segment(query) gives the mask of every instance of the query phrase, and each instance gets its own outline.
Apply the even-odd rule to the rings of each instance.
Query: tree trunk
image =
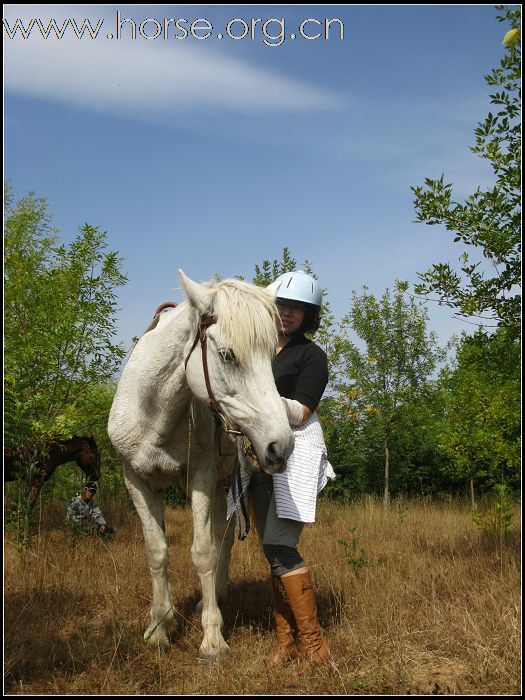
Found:
[[[470,478],[470,489],[471,503],[471,507],[474,508],[476,504],[475,498],[474,483],[474,477],[471,473]]]
[[[386,511],[389,506],[390,501],[389,486],[389,476],[390,456],[390,452],[388,440],[388,436],[385,436],[384,443],[385,464],[384,479],[384,491],[383,506]]]

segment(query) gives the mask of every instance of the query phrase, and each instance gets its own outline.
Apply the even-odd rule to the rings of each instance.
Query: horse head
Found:
[[[207,285],[196,284],[179,271],[181,280],[193,313],[196,334],[201,327],[199,348],[195,347],[194,338],[190,338],[187,349],[186,378],[190,389],[196,398],[209,404],[211,399],[230,424],[249,437],[262,469],[270,474],[282,472],[293,450],[294,440],[282,401],[276,389],[271,365],[277,344],[277,312],[273,298],[265,289],[237,280],[227,280]]]
[[[79,450],[75,458],[76,464],[85,472],[88,481],[99,481],[101,473],[101,462],[99,449],[93,437],[81,437],[75,436],[71,439],[76,442]]]

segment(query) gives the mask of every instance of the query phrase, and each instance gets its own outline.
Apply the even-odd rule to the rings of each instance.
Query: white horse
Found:
[[[162,313],[157,326],[144,334],[135,347],[122,374],[109,417],[108,434],[122,460],[125,483],[141,520],[152,581],[151,621],[143,637],[148,643],[168,648],[168,626],[173,617],[173,606],[167,576],[168,549],[164,531],[164,490],[175,483],[187,485],[190,493],[194,530],[192,558],[199,575],[202,591],[202,623],[204,635],[199,654],[205,658],[213,658],[229,649],[222,635],[222,617],[216,600],[225,595],[233,532],[227,527],[224,485],[218,481],[225,466],[231,471],[233,456],[226,465],[219,455],[216,426],[210,406],[218,408],[229,424],[237,428],[249,438],[261,467],[269,474],[283,472],[294,445],[283,404],[275,387],[271,366],[277,342],[276,327],[277,314],[273,298],[264,289],[236,280],[199,285],[178,271],[188,300],[172,311]]]

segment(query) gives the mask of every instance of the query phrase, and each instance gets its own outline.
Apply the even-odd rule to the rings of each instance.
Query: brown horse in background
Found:
[[[43,485],[54,473],[58,466],[74,460],[84,472],[89,481],[98,481],[101,472],[100,453],[95,440],[91,437],[84,437],[74,436],[69,439],[50,442],[43,451],[30,453],[8,449],[4,449],[4,482],[16,480],[20,475],[24,473],[24,469],[34,464],[36,473],[29,478],[29,501],[32,506],[35,502]]]

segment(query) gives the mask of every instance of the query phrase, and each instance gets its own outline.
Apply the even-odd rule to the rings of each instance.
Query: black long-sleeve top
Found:
[[[277,389],[280,395],[289,399],[293,399],[306,406],[313,412],[316,408],[322,396],[328,381],[328,366],[326,353],[316,344],[301,334],[297,334],[289,341],[275,357],[272,363],[272,367]]]

